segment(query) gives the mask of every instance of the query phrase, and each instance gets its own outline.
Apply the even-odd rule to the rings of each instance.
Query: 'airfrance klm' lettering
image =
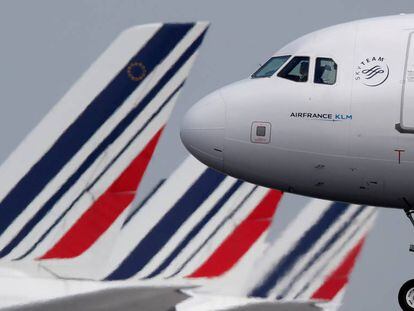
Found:
[[[300,112],[293,112],[290,114],[290,118],[298,118],[310,120],[329,121],[335,122],[338,121],[352,120],[352,114],[348,114],[328,113],[320,113]]]

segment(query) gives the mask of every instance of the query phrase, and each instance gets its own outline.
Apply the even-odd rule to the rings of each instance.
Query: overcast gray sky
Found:
[[[165,156],[156,158],[149,166],[155,176],[143,185],[144,194],[158,178],[168,175],[187,155],[179,140],[179,125],[184,112],[200,98],[213,90],[226,84],[246,77],[274,52],[285,44],[303,34],[330,25],[367,17],[414,12],[414,1],[410,0],[352,0],[258,1],[222,0],[218,1],[174,0],[115,0],[111,1],[1,0],[0,5],[0,94],[1,109],[0,118],[0,161],[4,160],[20,141],[39,121],[96,58],[124,28],[134,25],[157,21],[180,21],[209,20],[212,24],[199,58],[180,98],[157,152]],[[342,310],[397,310],[397,291],[403,282],[414,277],[413,265],[414,255],[408,252],[408,243],[414,240],[414,232],[400,210],[381,210],[376,226],[369,238],[362,257],[353,276]],[[289,197],[279,211],[274,232],[278,232],[308,199]]]

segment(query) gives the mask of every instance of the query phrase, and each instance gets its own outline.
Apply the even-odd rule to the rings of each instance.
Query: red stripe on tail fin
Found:
[[[313,294],[312,299],[317,300],[323,300],[330,301],[334,299],[337,294],[341,291],[348,282],[351,273],[356,262],[356,260],[362,249],[365,239],[364,237],[348,254],[344,260],[330,276],[326,280],[324,284]]]
[[[257,240],[269,227],[272,221],[273,216],[277,208],[279,202],[282,196],[282,192],[275,190],[270,190],[259,204],[250,214],[224,241],[218,248],[197,270],[187,277],[190,278],[216,277],[221,275],[230,270],[251,247]]]
[[[129,205],[133,201],[136,192],[152,156],[163,129],[162,127],[148,143],[138,156],[134,159],[120,176],[113,183],[93,204],[52,248],[43,255],[40,259],[64,259],[73,258],[79,256],[95,243],[98,238],[106,231],[117,218]]]

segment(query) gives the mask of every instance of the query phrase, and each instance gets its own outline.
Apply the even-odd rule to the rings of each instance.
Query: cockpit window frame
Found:
[[[278,71],[277,76],[277,77],[291,81],[297,83],[307,83],[311,80],[309,79],[312,72],[311,68],[312,62],[312,57],[305,55],[292,55],[288,62],[286,62],[284,66]],[[285,70],[291,65],[292,61],[297,58],[302,59],[307,59],[308,63],[307,74],[306,76],[306,80],[302,80],[302,81],[291,78],[290,78],[286,75],[282,75]],[[289,72],[291,72],[296,66],[292,68],[291,68]]]
[[[275,55],[270,58],[253,73],[250,77],[252,79],[269,78],[273,77],[276,74],[285,66],[287,62],[289,62],[292,57],[292,55]],[[257,74],[261,72],[273,59],[278,58],[282,58],[284,57],[286,58],[282,64],[271,74],[269,75],[257,76]]]
[[[316,56],[315,59],[314,64],[314,68],[313,83],[317,85],[332,86],[336,85],[338,82],[338,78],[339,66],[334,57],[326,56],[320,57],[322,56]],[[317,75],[317,71],[318,61],[322,61],[321,60],[333,61],[336,67],[335,70],[335,79],[333,83],[318,82]]]

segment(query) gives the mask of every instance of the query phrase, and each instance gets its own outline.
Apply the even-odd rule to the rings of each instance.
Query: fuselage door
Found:
[[[402,91],[401,114],[400,120],[400,124],[397,125],[397,129],[402,132],[410,133],[414,133],[414,32],[410,32],[409,37],[404,72],[404,77]]]

